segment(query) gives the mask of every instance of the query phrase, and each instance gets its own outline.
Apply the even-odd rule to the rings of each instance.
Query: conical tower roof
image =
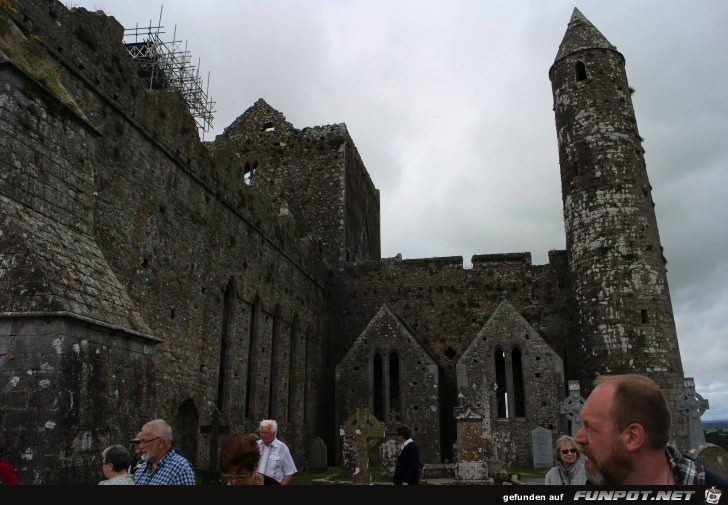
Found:
[[[555,59],[555,63],[569,54],[583,50],[599,48],[614,50],[616,51],[616,47],[612,45],[590,21],[575,7],[567,29],[559,48]]]

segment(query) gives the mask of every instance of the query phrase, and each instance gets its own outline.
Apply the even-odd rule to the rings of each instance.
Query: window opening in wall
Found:
[[[259,306],[259,299],[256,295],[251,310],[251,315],[249,331],[248,362],[248,370],[246,382],[246,405],[245,414],[247,418],[252,419],[254,418],[255,414],[252,410],[253,405],[255,372],[254,367],[255,361],[254,357],[256,356],[254,353],[256,341],[257,321]]]
[[[282,309],[280,304],[276,304],[273,319],[271,341],[272,342],[270,356],[271,361],[270,376],[270,383],[268,393],[268,418],[276,419],[280,419],[278,401],[279,396],[278,392],[280,372],[280,364],[285,354],[284,350],[280,349],[281,345],[281,329]]]
[[[399,412],[401,412],[400,399],[400,371],[398,355],[394,352],[391,352],[389,358],[389,406],[388,408],[391,420],[394,421],[398,419]]]
[[[522,357],[520,349],[514,349],[512,353],[513,387],[514,389],[513,393],[515,414],[516,417],[525,417],[525,393],[523,377]]]
[[[377,419],[384,419],[384,378],[383,361],[382,357],[379,353],[375,353],[373,360],[373,403],[372,407],[374,415]]]
[[[401,414],[403,401],[401,395],[400,374],[401,376],[399,357],[396,351],[392,351],[386,358],[379,353],[375,353],[372,357],[372,370],[371,389],[372,393],[371,404],[371,408],[374,415],[379,419],[386,419],[388,423],[401,420]]]
[[[497,407],[498,418],[508,418],[507,405],[507,390],[506,375],[505,352],[500,348],[496,348],[495,353],[496,386]]]
[[[577,81],[582,81],[587,79],[587,74],[584,62],[578,60],[575,66]]]
[[[456,353],[455,349],[450,346],[448,346],[445,350],[444,354],[445,356],[448,360],[453,360],[457,355],[457,351]]]
[[[291,343],[289,357],[288,397],[286,419],[290,421],[295,411],[298,394],[297,384],[301,381],[297,375],[298,366],[296,366],[299,353],[299,320],[298,315],[294,315],[291,330]]]
[[[258,161],[254,161],[252,164],[246,161],[244,168],[243,182],[247,185],[251,184],[253,176],[256,170],[258,165]]]
[[[300,415],[296,417],[297,421],[300,425],[306,426],[310,425],[310,418],[313,412],[305,406],[312,405],[308,398],[313,386],[310,379],[310,365],[306,358],[316,356],[316,339],[310,338],[313,330],[309,324],[301,335],[303,356],[301,358],[302,364],[300,367],[301,371],[300,380],[302,389],[301,393],[301,400],[297,403],[302,411]]]
[[[513,348],[510,353],[510,357],[502,348],[497,347],[494,354],[495,370],[495,392],[498,418],[505,418],[526,417],[525,389],[522,350],[518,348]]]
[[[648,324],[649,322],[649,317],[648,310],[644,309],[642,309],[641,312],[641,320],[642,324]]]
[[[236,293],[236,287],[234,279],[230,279],[226,287],[223,304],[223,317],[222,332],[220,342],[220,349],[218,375],[217,404],[218,410],[222,413],[225,407],[224,402],[225,383],[227,368],[227,360],[229,349],[229,344],[234,325],[232,314],[234,314],[234,300],[237,298]]]

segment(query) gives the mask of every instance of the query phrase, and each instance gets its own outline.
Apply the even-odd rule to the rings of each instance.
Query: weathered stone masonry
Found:
[[[569,380],[579,380],[586,394],[596,374],[632,371],[654,376],[675,406],[682,391],[682,368],[654,210],[622,55],[575,9],[550,74],[553,89],[567,242],[565,251],[550,251],[547,265],[532,265],[530,253],[474,255],[472,269],[464,269],[461,257],[413,259],[381,258],[379,194],[344,124],[297,129],[261,98],[212,142],[201,142],[184,100],[174,92],[143,90],[122,41],[123,27],[103,13],[66,8],[55,0],[23,0],[0,38],[0,429],[10,437],[10,453],[23,484],[96,483],[98,454],[107,444],[127,441],[149,418],[164,417],[173,424],[176,441],[204,478],[215,469],[210,426],[217,410],[227,431],[253,432],[261,418],[274,417],[300,468],[306,468],[311,439],[321,436],[328,447],[330,464],[341,464],[340,424],[361,408],[370,409],[387,428],[381,451],[372,448],[370,461],[387,469],[391,463],[394,425],[410,422],[426,463],[460,462],[459,475],[482,476],[508,466],[531,465],[530,433],[538,427],[551,430],[554,440],[569,429],[559,410]],[[676,413],[673,438],[681,447],[688,433],[683,417]],[[57,79],[35,73],[41,62],[57,69]]]
[[[141,90],[121,41],[121,27],[108,17],[79,10],[72,14],[55,2],[23,3],[18,25],[42,34],[41,40],[68,75],[63,83],[100,136],[88,125],[85,137],[65,106],[60,120],[48,113],[53,97],[9,62],[2,63],[3,75],[20,76],[4,87],[3,132],[3,241],[2,306],[5,350],[2,371],[4,389],[2,426],[14,435],[14,447],[24,447],[26,457],[18,468],[27,483],[95,480],[99,447],[127,439],[149,418],[164,417],[176,424],[178,441],[191,441],[183,449],[199,468],[208,468],[208,440],[199,433],[217,407],[233,429],[250,432],[261,418],[275,414],[302,461],[304,441],[310,438],[322,410],[314,394],[304,405],[305,388],[320,383],[326,275],[313,240],[298,235],[292,222],[263,190],[243,184],[242,174],[219,149],[214,160],[197,137],[196,128],[179,96],[167,93],[151,94]],[[106,63],[116,61],[127,65],[126,77],[96,88],[94,76],[107,75]],[[289,362],[273,369],[270,351],[276,329],[277,358]],[[219,379],[222,334],[226,334],[226,368]],[[93,51],[72,35],[82,30]],[[224,306],[230,307],[223,329]],[[54,31],[55,21],[67,31]],[[39,393],[48,401],[36,402]]]
[[[558,138],[567,249],[574,282],[574,298],[577,309],[576,333],[585,370],[602,370],[606,373],[642,372],[654,376],[672,402],[676,402],[682,392],[682,369],[663,256],[646,167],[623,57],[579,11],[575,11],[550,73]],[[685,417],[677,415],[673,418],[683,433],[686,428]]]

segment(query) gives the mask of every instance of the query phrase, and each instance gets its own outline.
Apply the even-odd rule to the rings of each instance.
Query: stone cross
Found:
[[[209,433],[210,437],[210,443],[209,464],[207,478],[208,484],[217,484],[220,478],[218,466],[218,453],[219,439],[220,435],[229,433],[229,426],[222,425],[220,420],[221,414],[216,407],[211,417],[211,425],[200,426],[200,432],[204,434]]]
[[[695,447],[700,444],[705,443],[705,436],[700,418],[709,407],[709,403],[700,395],[695,392],[695,383],[693,377],[684,377],[684,383],[685,391],[678,401],[678,408],[684,416],[688,417],[688,441],[690,448]]]
[[[585,402],[584,398],[581,397],[579,381],[568,381],[569,396],[561,402],[560,413],[565,414],[567,418],[571,423],[571,429],[570,433],[573,438],[582,425],[581,411]]]
[[[392,407],[390,411],[391,412],[386,413],[387,422],[390,423],[397,423],[399,420],[399,414],[396,408]]]
[[[365,408],[361,408],[340,427],[340,436],[344,436],[344,452],[354,449],[356,461],[353,473],[353,484],[371,484],[371,476],[369,472],[369,459],[368,455],[369,449],[375,446],[378,440],[385,436],[385,427]]]

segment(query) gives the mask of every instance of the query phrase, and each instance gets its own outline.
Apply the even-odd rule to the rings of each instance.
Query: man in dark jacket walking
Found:
[[[396,463],[393,479],[394,485],[418,485],[422,467],[420,462],[419,449],[411,437],[411,428],[405,424],[399,424],[395,429],[396,438],[400,448]]]

